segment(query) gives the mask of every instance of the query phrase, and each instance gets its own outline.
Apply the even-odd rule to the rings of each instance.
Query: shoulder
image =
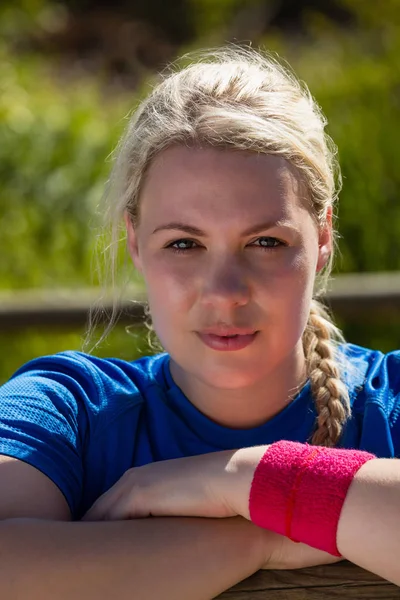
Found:
[[[352,412],[352,418],[347,427],[347,434],[352,437],[350,445],[374,452],[378,457],[400,457],[400,351],[396,350],[386,353],[349,344],[345,344],[341,348],[344,360],[342,366],[344,379],[349,390]]]
[[[345,344],[340,347],[340,353],[343,358],[343,362],[342,366],[344,379],[348,387],[351,398],[355,401],[355,407],[357,410],[357,405],[356,398],[361,390],[364,392],[365,400],[381,403],[387,410],[393,408],[392,404],[393,399],[400,394],[400,350],[395,350],[387,353],[362,347],[352,344]]]
[[[78,352],[64,352],[57,354],[38,358],[22,366],[0,389],[0,453],[23,460],[43,472],[60,488],[67,500],[73,515],[78,514],[82,499],[89,495],[92,500],[113,484],[116,474],[122,474],[130,465],[125,463],[132,455],[132,449],[116,463],[116,451],[123,446],[123,440],[128,440],[131,445],[135,444],[135,437],[143,403],[149,395],[154,394],[154,387],[159,380],[158,372],[165,357],[148,357],[132,362],[115,359],[102,359]]]
[[[146,390],[159,382],[159,372],[167,355],[162,354],[151,357],[147,356],[135,361],[130,362],[114,358],[101,358],[76,351],[67,351],[56,354],[37,358],[27,363],[18,369],[6,384],[0,389],[19,386],[22,381],[30,386],[35,382],[38,387],[46,387],[50,389],[58,385],[64,386],[79,396],[89,394],[93,401],[102,402],[115,395],[119,397],[127,396],[140,403],[142,394],[146,395]]]

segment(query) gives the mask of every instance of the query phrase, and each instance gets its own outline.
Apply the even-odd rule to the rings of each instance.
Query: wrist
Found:
[[[250,521],[250,515],[249,504],[250,492],[256,469],[262,458],[269,446],[260,446],[244,448],[236,451],[232,456],[226,468],[228,473],[235,476],[229,478],[229,488],[226,494],[227,501],[232,512],[241,516]]]
[[[241,517],[239,517],[243,527],[246,531],[247,540],[246,545],[246,555],[250,562],[250,567],[253,573],[265,567],[270,562],[274,552],[276,549],[276,539],[282,537],[275,533],[257,526],[250,521]]]
[[[312,446],[295,442],[282,441],[273,444],[263,456],[257,466],[251,488],[249,505],[251,520],[259,526],[276,532],[289,538],[294,541],[301,542],[340,557],[336,544],[337,524],[348,489],[355,474],[365,462],[376,457],[372,454],[362,451]]]

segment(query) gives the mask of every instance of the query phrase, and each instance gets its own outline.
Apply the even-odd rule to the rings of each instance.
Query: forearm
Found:
[[[337,535],[337,544],[339,551],[346,559],[400,586],[400,459],[377,459],[366,462],[357,473],[352,482],[346,497],[339,520]]]
[[[261,540],[258,528],[241,518],[220,519],[158,518],[115,522],[58,522],[31,520],[8,520],[0,523],[0,587],[5,598],[29,598],[33,600],[63,600],[79,598],[91,599],[142,600],[161,598],[165,600],[208,600],[255,572],[262,566]]]

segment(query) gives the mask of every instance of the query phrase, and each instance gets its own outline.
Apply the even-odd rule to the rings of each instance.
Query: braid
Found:
[[[341,334],[334,324],[325,308],[318,301],[312,300],[309,319],[303,337],[303,344],[312,391],[318,415],[317,420],[317,428],[312,437],[311,444],[330,447],[336,444],[342,432],[342,428],[351,411],[348,392],[340,377],[339,366],[335,354],[335,346],[334,339],[341,339]]]

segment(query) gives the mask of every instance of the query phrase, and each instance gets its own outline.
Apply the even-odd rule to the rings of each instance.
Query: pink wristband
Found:
[[[364,451],[322,447],[287,441],[280,441],[269,446],[256,468],[250,490],[249,507],[251,521],[261,527],[282,534],[294,541],[304,543],[337,556],[341,556],[337,549],[336,540],[337,528],[342,507],[349,487],[356,473],[364,463],[377,456]]]

